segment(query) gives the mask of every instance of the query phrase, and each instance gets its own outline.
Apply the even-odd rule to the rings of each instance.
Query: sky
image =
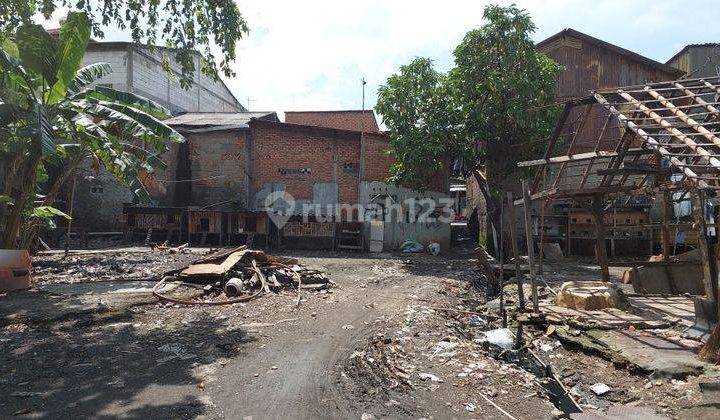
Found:
[[[444,71],[453,66],[452,51],[467,31],[481,26],[484,5],[491,3],[507,5],[513,2],[466,0],[352,0],[236,0],[250,27],[250,33],[239,43],[235,69],[237,76],[225,81],[240,102],[253,111],[361,109],[362,103],[362,79],[367,80],[365,109],[375,106],[377,88],[402,65],[419,56],[432,58],[438,69]],[[617,0],[515,0],[518,6],[528,11],[537,27],[532,39],[539,41],[565,28],[572,28],[662,62],[690,43],[720,42],[720,0],[675,1]],[[130,40],[126,33],[110,28],[106,33],[106,41]],[[57,26],[56,17],[45,26]]]

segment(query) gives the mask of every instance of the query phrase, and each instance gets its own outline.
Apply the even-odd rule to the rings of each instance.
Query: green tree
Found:
[[[454,51],[455,65],[446,76],[436,72],[428,59],[417,59],[407,66],[403,66],[399,74],[390,77],[386,85],[380,88],[377,109],[389,129],[394,153],[399,162],[392,168],[394,181],[440,166],[449,157],[462,161],[464,175],[476,178],[486,200],[490,219],[498,227],[500,194],[504,180],[518,178],[517,162],[543,151],[556,119],[559,107],[555,104],[555,86],[561,66],[536,49],[531,37],[535,27],[527,13],[515,7],[487,6],[484,11],[485,24],[478,29],[469,31]],[[429,177],[420,177],[418,181],[425,182]]]
[[[249,30],[246,22],[233,0],[87,0],[1,0],[0,5],[0,41],[14,36],[17,28],[32,23],[32,17],[38,13],[48,19],[58,8],[85,13],[90,20],[93,37],[104,38],[103,28],[113,24],[121,29],[129,28],[133,41],[154,44],[161,42],[175,51],[175,57],[182,69],[181,85],[186,87],[192,84],[196,51],[200,51],[203,56],[201,71],[208,76],[217,77],[219,71],[229,77],[235,74],[231,66],[236,57],[236,44]],[[216,64],[216,54],[219,50],[219,60]]]
[[[0,54],[0,159],[3,163],[4,190],[0,196],[0,247],[9,248],[27,245],[16,241],[23,222],[30,224],[30,234],[22,235],[26,242],[31,240],[38,221],[59,214],[50,207],[63,183],[84,159],[91,158],[112,173],[142,199],[150,198],[142,182],[142,176],[164,166],[159,156],[167,150],[167,141],[185,141],[180,135],[159,120],[168,116],[168,111],[156,103],[133,94],[99,86],[92,87],[92,83],[111,71],[108,63],[99,63],[80,68],[90,34],[90,20],[82,13],[70,13],[56,40],[38,25],[25,24],[18,28],[15,43],[5,42]]]
[[[448,164],[448,158],[460,144],[458,133],[460,114],[454,104],[446,75],[434,70],[432,60],[425,58],[416,58],[411,63],[401,66],[399,74],[390,76],[385,84],[379,88],[376,109],[383,117],[384,122],[391,133],[392,153],[396,159],[390,170],[391,174],[390,181],[394,183],[417,189],[424,189],[432,182],[432,178]]]

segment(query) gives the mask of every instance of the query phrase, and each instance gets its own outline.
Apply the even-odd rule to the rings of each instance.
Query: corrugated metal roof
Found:
[[[202,127],[225,126],[246,126],[252,118],[277,120],[276,112],[246,112],[224,113],[223,112],[211,113],[199,112],[201,113],[188,113],[177,116],[164,121],[168,125],[175,127]]]

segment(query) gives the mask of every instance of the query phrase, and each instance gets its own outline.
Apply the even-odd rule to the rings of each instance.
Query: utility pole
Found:
[[[364,177],[365,172],[364,129],[364,124],[363,120],[365,108],[365,86],[367,82],[363,76],[361,79],[362,96],[361,109],[361,117],[358,119],[360,127],[359,126],[360,136],[360,166],[358,171],[358,175],[359,187],[358,191],[362,191],[362,184]]]
[[[247,100],[247,111],[250,112],[251,110],[251,102],[253,102],[256,100],[251,99],[248,95]]]

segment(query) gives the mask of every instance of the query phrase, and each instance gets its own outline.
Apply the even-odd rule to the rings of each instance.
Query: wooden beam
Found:
[[[572,156],[573,150],[577,139],[584,128],[589,115],[592,109],[593,104],[585,105],[585,109],[582,114],[579,126],[575,132],[568,147],[567,155]],[[562,163],[555,180],[553,186],[557,187],[567,166],[567,162]]]
[[[557,140],[564,127],[566,119],[569,115],[570,111],[575,105],[571,101],[566,103],[550,138],[544,156],[545,159],[549,158],[553,151]],[[533,192],[537,187],[540,178],[540,174],[536,172],[532,185]]]
[[[663,191],[661,195],[662,197],[662,217],[663,219],[661,227],[662,245],[662,253],[664,262],[669,260],[671,246],[670,245],[670,232],[669,223],[671,222],[671,218],[672,208],[670,203],[671,199],[670,193],[667,191]]]
[[[694,220],[697,227],[698,239],[698,245],[703,272],[702,281],[706,295],[709,299],[716,300],[716,293],[714,285],[710,262],[709,244],[707,239],[704,213],[702,195],[702,190],[695,190],[692,194],[692,211]]]
[[[703,106],[711,113],[716,114],[720,114],[720,110],[710,104],[699,96],[699,94],[694,93],[678,82],[675,82],[674,85],[677,88],[681,90],[687,95],[693,95],[693,99],[699,104]]]
[[[550,189],[539,192],[531,195],[530,198],[531,201],[535,201],[550,197],[558,193],[559,190],[555,188],[550,188]],[[521,197],[521,199],[515,200],[513,204],[516,206],[524,205],[524,201]]]
[[[526,181],[523,179],[522,184],[524,207],[524,218],[529,268],[531,281],[533,308],[534,312],[539,312],[539,308],[537,288],[536,278],[537,274],[537,270],[535,265],[534,246],[530,209],[530,192]]]
[[[617,116],[620,121],[642,138],[647,145],[652,148],[667,156],[672,155],[672,153],[659,142],[620,112],[601,95],[596,92],[594,95],[597,101],[608,109],[612,113]],[[694,182],[699,188],[708,188],[708,183],[702,180],[697,180],[697,174],[688,168],[682,168],[683,162],[676,157],[670,157],[671,163],[677,167],[681,167],[684,174]]]
[[[609,271],[607,257],[606,242],[605,244],[606,234],[604,221],[603,200],[603,195],[597,195],[593,197],[591,210],[595,220],[596,230],[596,256],[601,272],[602,281],[609,282]]]
[[[706,158],[713,167],[720,168],[720,159],[699,145],[693,139],[686,135],[675,127],[656,112],[640,102],[630,95],[623,92],[619,95],[642,111],[662,127],[673,135],[679,140],[687,145],[690,149]]]
[[[600,151],[600,147],[602,140],[604,137],[608,126],[610,122],[614,117],[610,112],[608,115],[604,123],[600,133],[597,139],[594,151],[596,153]],[[587,165],[584,171],[580,184],[580,188],[584,188],[592,168],[595,159],[593,157]]]
[[[590,160],[598,158],[610,158],[617,157],[619,153],[612,151],[599,151],[595,152],[589,152],[541,159],[528,161],[518,162],[517,167],[528,167],[545,165]],[[651,150],[639,148],[636,148],[627,150],[626,155],[641,155],[652,154]]]
[[[510,220],[510,230],[513,256],[515,265],[516,279],[518,290],[519,306],[521,312],[525,310],[525,300],[523,288],[523,281],[518,248],[517,236],[516,217],[515,208],[512,191],[508,191],[507,196],[508,208]]]
[[[648,87],[646,89],[649,94],[670,110],[679,119],[685,123],[692,126],[699,133],[712,142],[717,146],[720,146],[720,139],[703,126],[702,124],[689,117],[686,113],[679,109],[670,101],[658,93]]]

